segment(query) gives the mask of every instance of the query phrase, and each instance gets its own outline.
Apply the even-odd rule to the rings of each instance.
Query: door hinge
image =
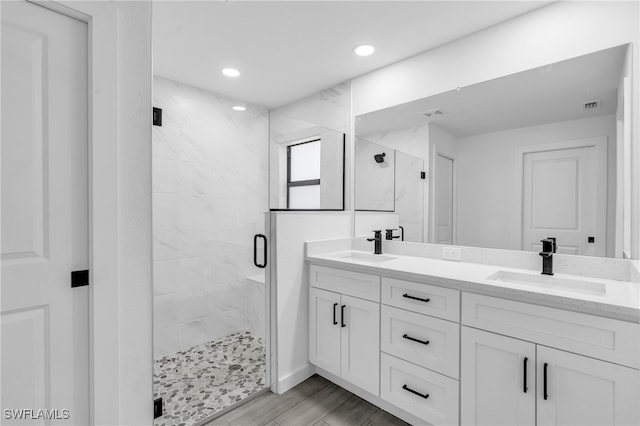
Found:
[[[422,171],[420,173],[420,179],[424,179],[422,180],[426,179],[426,172]]]
[[[153,125],[156,126],[162,126],[162,110],[161,108],[153,107]]]
[[[154,400],[154,419],[161,417],[163,414],[163,403],[162,398],[158,398]]]
[[[89,286],[89,270],[79,270],[77,271],[71,271],[71,286],[72,288],[84,286]]]

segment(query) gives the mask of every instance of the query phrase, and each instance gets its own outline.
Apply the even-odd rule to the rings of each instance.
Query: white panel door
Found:
[[[605,226],[606,216],[606,163],[598,159],[598,149],[595,144],[581,147],[525,153],[523,161],[523,209],[522,250],[541,251],[540,240],[549,237],[557,237],[558,253],[599,256],[605,256],[606,244]],[[594,242],[589,242],[591,236]]]
[[[453,160],[442,155],[438,154],[436,159],[435,172],[435,219],[435,243],[440,244],[453,244],[453,223],[454,177]]]
[[[379,395],[380,353],[380,307],[378,303],[342,295],[342,303],[345,307],[341,325],[342,332],[341,339],[341,377],[351,383],[375,395]]]
[[[30,3],[20,2],[2,2],[2,90],[1,199],[2,203],[1,238],[1,255],[2,409],[34,409],[31,416],[40,418],[18,421],[6,419],[7,413],[3,411],[3,424],[50,424],[44,417],[63,418],[50,423],[89,425],[88,346],[88,287],[70,288],[70,271],[88,269],[87,138],[87,24]],[[39,409],[58,410],[43,413]]]
[[[537,350],[538,390],[537,407],[537,424],[541,426],[554,425],[607,426],[640,425],[640,372],[630,368],[538,345]]]
[[[310,322],[309,345],[309,361],[313,364],[337,376],[340,376],[340,358],[341,354],[340,347],[340,336],[341,332],[340,319],[341,303],[340,294],[335,293],[311,287],[310,290]]]
[[[508,426],[535,425],[536,386],[535,381],[535,344],[463,326],[461,332],[461,421],[461,425],[485,425],[489,426],[502,425]]]

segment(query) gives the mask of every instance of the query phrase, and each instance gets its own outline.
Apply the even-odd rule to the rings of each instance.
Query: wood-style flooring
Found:
[[[408,424],[316,374],[302,383],[282,395],[278,395],[270,392],[260,396],[208,423],[204,426],[391,426],[404,426]]]

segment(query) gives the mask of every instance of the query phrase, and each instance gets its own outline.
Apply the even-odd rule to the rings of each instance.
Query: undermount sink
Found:
[[[491,280],[528,286],[538,288],[559,290],[573,293],[577,293],[598,296],[606,296],[606,285],[602,283],[562,278],[553,276],[522,273],[507,271],[499,271],[486,278]]]
[[[396,257],[389,256],[385,255],[378,255],[374,254],[362,253],[352,252],[336,256],[336,257],[344,259],[348,259],[358,261],[362,261],[374,263],[380,263],[396,259]]]

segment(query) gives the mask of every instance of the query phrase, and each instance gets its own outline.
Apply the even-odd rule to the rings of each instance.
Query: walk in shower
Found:
[[[265,213],[268,209],[268,111],[264,108],[241,104],[210,92],[162,78],[154,78],[153,99],[161,124],[153,127],[153,217],[154,327],[154,398],[162,398],[163,414],[154,421],[156,425],[193,425],[231,406],[267,386],[266,353],[266,306],[265,273],[261,239],[253,236],[265,233]],[[254,242],[260,246],[254,263]],[[241,112],[232,108],[239,105],[247,108]]]

